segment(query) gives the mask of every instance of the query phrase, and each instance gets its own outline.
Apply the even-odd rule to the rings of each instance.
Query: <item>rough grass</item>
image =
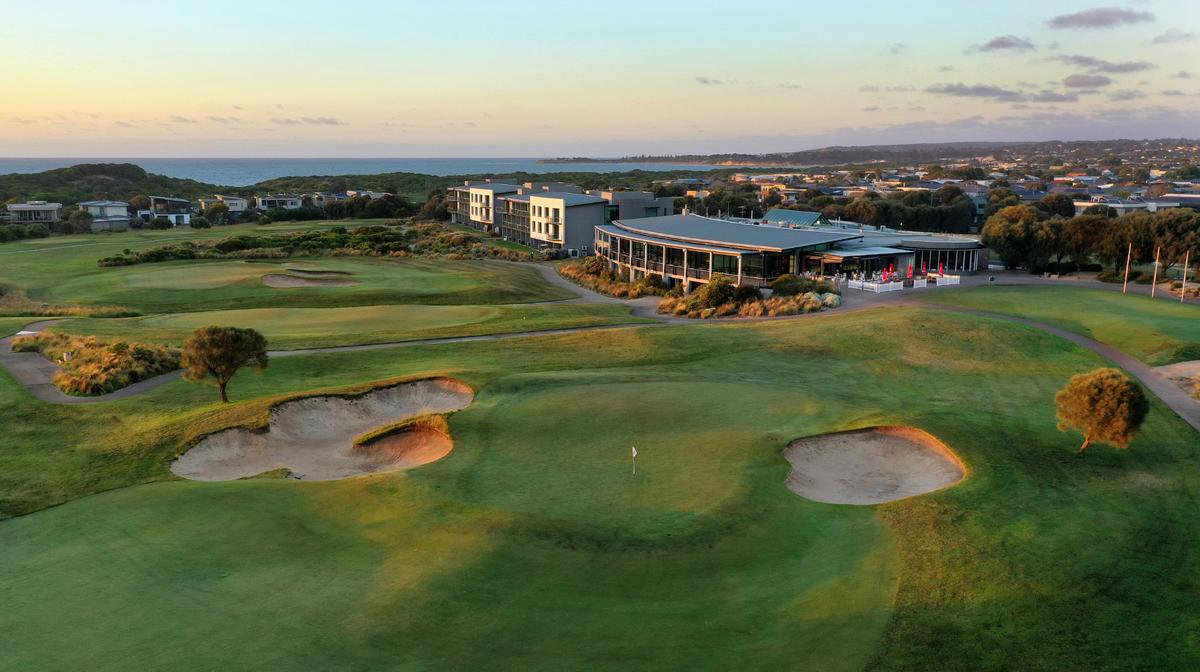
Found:
[[[180,345],[195,328],[215,324],[254,328],[265,335],[272,349],[290,349],[390,342],[435,338],[646,322],[650,321],[632,316],[629,307],[609,304],[549,304],[494,306],[385,305],[338,308],[266,308],[179,313],[124,319],[74,319],[57,322],[49,329],[58,332],[107,336],[134,334],[142,341]]]
[[[125,669],[130,664],[177,669],[699,669],[1192,669],[1200,666],[1197,491],[1195,433],[1155,400],[1143,432],[1124,453],[1102,448],[1078,459],[1075,438],[1055,430],[1053,395],[1069,376],[1104,363],[1089,352],[1036,330],[982,318],[911,309],[881,309],[806,321],[642,329],[278,359],[263,375],[238,375],[233,406],[219,406],[208,388],[175,381],[138,398],[88,408],[37,404],[0,375],[0,415],[23,419],[8,431],[0,460],[0,505],[9,516],[65,504],[0,523],[0,632],[7,634],[0,669]],[[479,390],[474,404],[450,418],[457,447],[445,460],[405,473],[321,483],[263,479],[220,483],[164,482],[72,499],[130,484],[169,480],[168,462],[193,435],[251,421],[287,394],[341,391],[370,380],[409,375],[453,375]],[[795,437],[880,424],[916,425],[944,439],[966,461],[972,476],[947,491],[877,507],[825,506],[794,496],[783,485],[789,469],[779,452]],[[639,447],[637,477],[630,475],[630,445]]]
[[[451,434],[445,415],[421,415],[398,422],[386,425],[364,433],[354,438],[353,445],[359,447],[368,445],[380,439],[397,434],[423,428],[433,430],[447,436]]]
[[[62,369],[53,375],[53,384],[67,394],[84,396],[108,393],[138,382],[179,368],[180,355],[178,350],[162,346],[129,341],[121,338],[104,340],[93,336],[79,336],[57,333],[42,332],[13,338],[11,350],[19,352],[36,352],[59,365]]]
[[[1153,366],[1200,359],[1200,306],[1104,290],[1063,287],[1017,286],[954,289],[921,295],[922,300],[934,303],[972,308],[1017,316],[1051,324],[1115,347]]]

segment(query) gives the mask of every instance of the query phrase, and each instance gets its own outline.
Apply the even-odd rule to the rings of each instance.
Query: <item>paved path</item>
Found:
[[[1123,352],[1094,340],[1045,323],[987,311],[925,303],[911,293],[890,293],[880,294],[846,291],[844,308],[829,312],[774,318],[738,319],[739,323],[752,321],[802,319],[848,313],[883,305],[917,307],[994,318],[1033,327],[1071,341],[1113,362],[1133,375],[1190,425],[1200,431],[1200,404],[1166,376]],[[549,283],[574,293],[579,297],[562,302],[619,304],[631,306],[636,315],[653,318],[657,323],[635,323],[417,340],[396,342],[276,351],[269,351],[270,357],[276,357],[362,351],[480,341],[492,341],[624,328],[635,326],[661,326],[684,323],[697,324],[696,320],[659,315],[653,310],[659,297],[646,297],[632,300],[609,297],[576,285],[560,275],[552,266],[539,264],[537,268]],[[52,377],[59,367],[37,353],[13,353],[10,338],[0,339],[0,363],[36,398],[50,403],[69,404],[97,403],[131,397],[179,378],[178,371],[151,378],[108,394],[88,397],[77,397],[64,394],[53,385]],[[28,325],[22,333],[37,332],[55,320],[44,320]],[[1022,284],[1056,284],[1060,282],[1028,276],[1029,281]],[[986,276],[975,276],[973,284],[986,284]],[[1121,289],[1107,283],[1093,283],[1104,289]],[[1088,281],[1070,281],[1075,286],[1092,284]],[[1004,281],[1019,277],[1005,273]],[[729,323],[724,320],[700,324]]]

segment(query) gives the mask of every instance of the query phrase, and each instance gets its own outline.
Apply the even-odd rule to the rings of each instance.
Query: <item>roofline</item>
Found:
[[[613,224],[619,228],[649,236],[668,240],[687,241],[694,241],[700,244],[736,249],[744,249],[750,251],[768,251],[781,252],[788,250],[800,249],[812,246],[839,242],[864,237],[860,234],[854,235],[844,235],[823,241],[786,247],[778,247],[762,245],[749,245],[741,243],[734,243],[719,241],[712,241],[700,238],[689,238],[685,239],[656,232],[650,232],[630,226],[623,220],[614,220]],[[727,220],[718,219],[699,215],[693,215],[701,218],[723,223],[730,224]],[[742,226],[755,226],[753,225],[738,225]]]

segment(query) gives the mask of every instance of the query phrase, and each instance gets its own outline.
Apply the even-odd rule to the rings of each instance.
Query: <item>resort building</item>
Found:
[[[7,208],[9,215],[9,221],[14,224],[26,224],[41,223],[49,225],[59,222],[62,218],[62,204],[58,203],[42,201],[30,201],[20,204],[9,204]]]
[[[123,201],[96,200],[77,203],[79,209],[88,213],[92,218],[91,230],[96,231],[125,230],[129,228],[131,220],[128,203]]]
[[[545,191],[526,191],[521,193],[502,196],[503,211],[499,233],[502,237],[532,247],[542,249],[564,249],[572,256],[589,253],[593,242],[595,227],[604,223],[605,209],[609,203],[602,198],[591,194]]]
[[[509,194],[518,194],[523,187],[517,185],[496,183],[486,180],[481,182],[467,182],[460,186],[453,187],[448,190],[446,204],[452,223],[468,226],[489,233],[499,233],[501,217],[499,197]]]
[[[605,221],[607,223],[617,220],[624,220],[640,218],[668,216],[674,214],[674,198],[669,196],[655,197],[653,193],[641,191],[607,190],[588,192],[599,196],[608,202]]]
[[[275,209],[279,209],[292,210],[299,209],[303,204],[301,197],[294,194],[268,194],[267,196],[255,196],[255,206],[257,210],[264,211]]]
[[[718,274],[727,276],[736,284],[763,287],[783,274],[868,275],[885,270],[906,275],[911,267],[914,276],[929,273],[974,273],[987,267],[987,249],[976,239],[971,237],[909,232],[844,223],[795,228],[750,224],[689,214],[618,221],[596,227],[595,252],[608,260],[611,269],[634,280],[647,273],[659,274],[671,285],[682,281],[688,290]]]
[[[156,220],[165,220],[172,226],[190,225],[192,213],[191,202],[187,199],[157,196],[149,196],[150,203],[149,208],[137,211],[138,218],[148,224]]]

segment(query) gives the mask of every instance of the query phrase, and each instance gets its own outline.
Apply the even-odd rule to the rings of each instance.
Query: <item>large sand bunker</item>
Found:
[[[878,427],[798,439],[789,444],[783,455],[794,467],[786,482],[788,488],[806,498],[824,503],[870,505],[923,494],[955,484],[965,476],[965,467],[953,452],[932,435],[918,429],[903,427]]]
[[[240,428],[228,429],[206,436],[171,465],[172,471],[183,478],[208,481],[233,480],[283,468],[306,480],[330,480],[416,467],[440,459],[450,452],[452,444],[448,436],[426,426],[386,436],[363,446],[354,446],[355,438],[368,431],[418,416],[453,412],[466,407],[473,400],[473,391],[466,384],[450,379],[431,379],[412,382],[375,390],[358,397],[313,397],[284,402],[269,411],[268,430],[261,432]]]
[[[289,268],[287,273],[274,273],[262,275],[262,281],[267,287],[278,288],[318,287],[345,286],[359,285],[357,281],[349,278],[347,274],[336,272],[327,273],[323,272],[301,271]]]

